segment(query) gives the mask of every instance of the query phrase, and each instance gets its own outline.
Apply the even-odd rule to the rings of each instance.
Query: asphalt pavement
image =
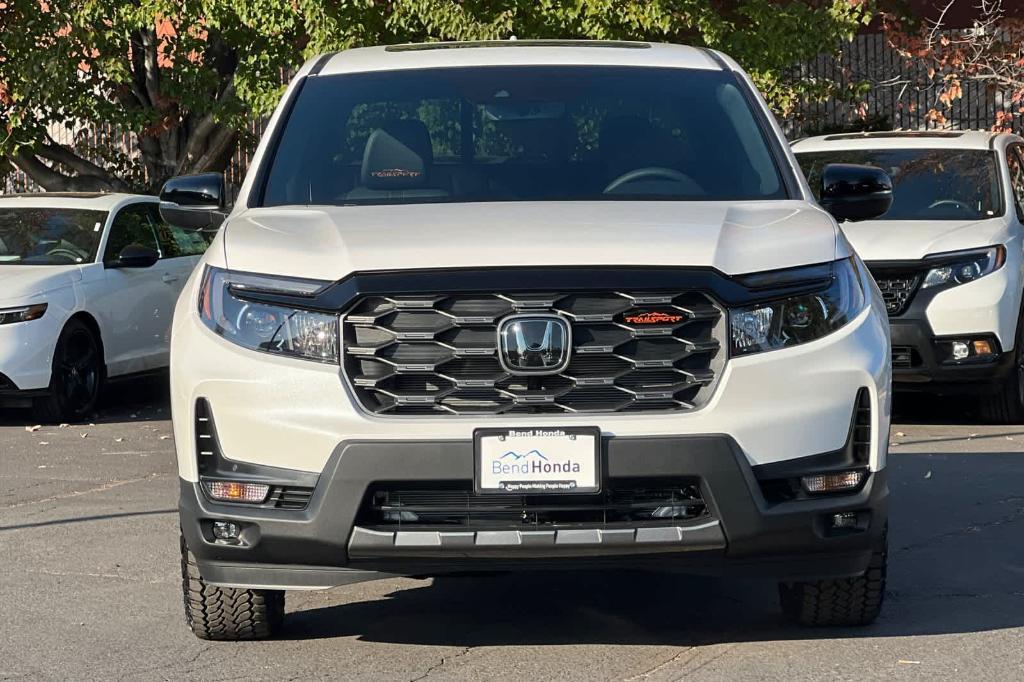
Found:
[[[975,426],[955,401],[916,401],[892,429],[890,575],[886,607],[876,625],[855,629],[807,630],[790,625],[779,615],[773,583],[632,573],[522,574],[420,580],[390,579],[326,591],[288,593],[285,636],[269,643],[208,643],[194,638],[184,625],[178,563],[176,505],[177,486],[165,385],[160,381],[119,387],[91,424],[36,428],[26,413],[0,414],[0,679],[203,679],[508,680],[1023,679],[1024,663],[1024,427]]]

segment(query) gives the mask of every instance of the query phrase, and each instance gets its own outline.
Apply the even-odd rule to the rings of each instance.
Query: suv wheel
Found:
[[[804,626],[822,627],[827,626],[861,626],[871,624],[880,613],[884,598],[887,564],[887,545],[884,539],[881,547],[875,551],[865,574],[856,577],[780,584],[779,588],[780,600],[783,611],[790,619]]]
[[[104,373],[103,356],[99,340],[90,327],[80,320],[71,318],[62,330],[55,347],[49,388],[46,396],[35,400],[33,406],[37,419],[44,422],[79,421],[88,417],[94,410],[98,400]]]
[[[200,575],[194,555],[189,551],[182,536],[180,541],[183,596],[187,624],[196,636],[205,640],[253,640],[270,638],[280,632],[283,623],[285,591],[225,588],[207,584]]]

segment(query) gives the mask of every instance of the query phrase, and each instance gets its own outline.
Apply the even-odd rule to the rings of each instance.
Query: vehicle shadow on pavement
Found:
[[[577,572],[500,574],[471,577],[443,577],[369,601],[338,604],[287,613],[285,640],[356,636],[363,640],[392,643],[467,647],[527,644],[630,644],[687,646],[731,642],[800,639],[893,637],[987,631],[1024,626],[1024,543],[1020,543],[1024,506],[1024,454],[1003,452],[902,454],[891,458],[890,569],[886,604],[880,619],[873,626],[858,628],[806,629],[790,624],[779,611],[775,585],[770,581],[705,578],[684,575],[632,572]],[[344,597],[344,587],[329,594]]]
[[[154,421],[170,419],[169,398],[169,381],[166,371],[108,383],[104,387],[97,410],[85,423],[114,423],[128,421]],[[0,426],[31,426],[39,423],[30,409],[9,408],[0,410]]]

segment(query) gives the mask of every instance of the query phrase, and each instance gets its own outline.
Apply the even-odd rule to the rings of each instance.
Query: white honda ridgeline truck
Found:
[[[698,48],[641,43],[520,41],[396,46],[353,50],[312,59],[297,73],[268,127],[233,209],[226,206],[222,177],[210,174],[169,180],[162,193],[161,213],[170,223],[196,230],[226,221],[181,296],[174,318],[171,355],[174,426],[180,479],[181,550],[186,617],[196,636],[211,639],[267,638],[282,627],[285,590],[327,588],[394,574],[419,576],[501,570],[615,568],[764,576],[779,580],[782,608],[808,625],[866,624],[880,612],[885,581],[890,361],[887,315],[880,293],[835,222],[880,216],[892,202],[890,178],[878,168],[837,164],[824,169],[819,207],[772,116],[745,74],[725,55]]]

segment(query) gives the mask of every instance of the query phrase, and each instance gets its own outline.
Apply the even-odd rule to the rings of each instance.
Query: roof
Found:
[[[792,148],[795,153],[814,152],[836,150],[863,149],[926,148],[991,149],[993,138],[1006,133],[996,133],[989,131],[889,131],[859,133],[837,134],[806,138],[793,143]]]
[[[358,48],[322,56],[314,61],[311,75],[324,75],[391,70],[470,66],[564,65],[663,67],[720,70],[723,66],[710,51],[688,46],[628,41],[538,40],[507,40],[412,44]]]
[[[123,203],[139,200],[158,201],[155,196],[118,193],[56,192],[44,192],[6,195],[0,195],[0,207],[24,206],[29,207],[58,207],[108,211]]]

